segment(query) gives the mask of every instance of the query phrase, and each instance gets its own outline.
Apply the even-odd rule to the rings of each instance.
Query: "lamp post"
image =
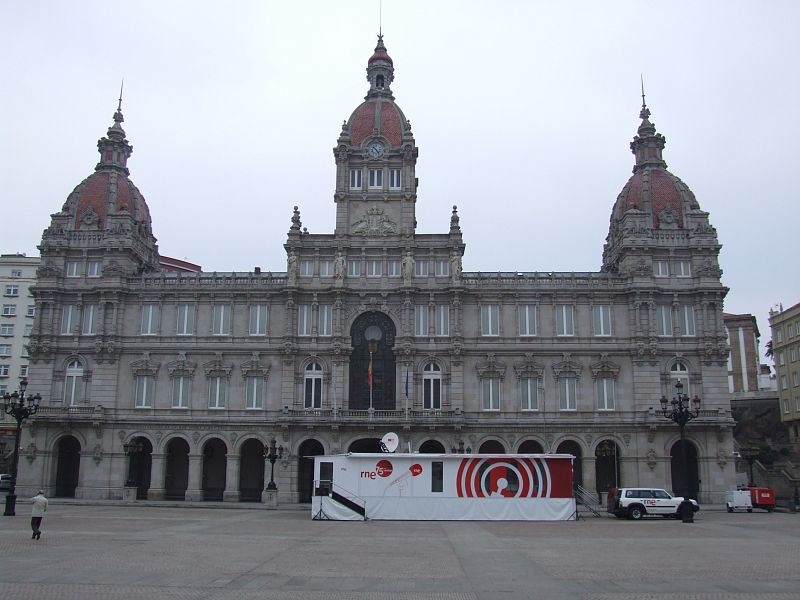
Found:
[[[670,402],[664,395],[660,400],[663,417],[677,423],[680,433],[681,455],[682,470],[684,477],[684,485],[686,489],[679,494],[687,498],[690,491],[689,482],[689,471],[686,457],[685,438],[685,427],[688,422],[698,417],[701,402],[700,398],[696,395],[690,400],[689,396],[683,393],[683,385],[679,379],[675,385],[675,395]]]
[[[283,450],[282,446],[276,446],[276,441],[274,437],[270,441],[269,446],[264,448],[264,458],[269,460],[271,467],[270,480],[265,489],[269,491],[277,491],[277,487],[274,481],[274,465],[277,459],[282,458]]]
[[[134,462],[136,458],[144,449],[144,446],[140,439],[135,439],[130,442],[123,444],[124,453],[126,457],[129,457],[128,474],[127,480],[125,484],[126,487],[139,487],[134,476]]]
[[[760,448],[752,446],[750,447],[742,448],[740,453],[746,460],[748,464],[749,468],[749,472],[748,487],[755,487],[754,475],[753,471],[753,467],[755,460],[759,457],[760,453]]]
[[[25,398],[28,382],[26,378],[21,378],[19,386],[19,391],[12,394],[7,393],[3,396],[4,412],[13,417],[16,421],[15,443],[9,492],[6,497],[4,516],[15,516],[16,495],[15,490],[17,479],[22,421],[35,414],[38,410],[41,397],[38,393],[32,397]]]

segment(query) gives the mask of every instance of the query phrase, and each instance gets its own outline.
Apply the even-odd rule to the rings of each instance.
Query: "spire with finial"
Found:
[[[641,169],[653,167],[666,169],[667,165],[661,156],[666,140],[661,134],[656,132],[656,127],[649,119],[651,112],[646,104],[643,79],[640,75],[641,81],[642,107],[639,114],[642,121],[638,128],[637,133],[630,145],[631,150],[636,158],[636,163],[633,169],[634,173]]]
[[[133,149],[125,137],[126,134],[121,125],[124,120],[121,108],[122,102],[122,95],[124,83],[124,78],[120,88],[120,93],[118,101],[118,106],[113,116],[113,123],[107,131],[107,137],[98,140],[98,150],[101,156],[100,162],[96,165],[96,170],[105,169],[109,168],[119,170],[128,175],[127,161],[131,154]]]
[[[459,223],[459,217],[457,211],[457,206],[453,204],[450,225],[450,234],[460,233],[461,231]]]
[[[383,41],[383,36],[380,32],[378,35],[378,41],[373,54],[368,61],[367,74],[367,78],[370,84],[370,89],[367,97],[379,95],[387,96],[391,98],[391,93],[390,86],[394,77],[393,62],[387,51]]]

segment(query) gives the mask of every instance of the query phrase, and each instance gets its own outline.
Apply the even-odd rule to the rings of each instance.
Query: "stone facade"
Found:
[[[790,427],[791,440],[796,450],[800,447],[800,302],[785,310],[780,306],[779,310],[771,310],[769,318],[772,336],[772,349],[780,407],[781,420]]]
[[[286,242],[286,269],[279,272],[179,273],[161,271],[146,204],[127,176],[130,152],[119,109],[107,137],[100,140],[101,161],[95,173],[76,188],[44,234],[36,296],[37,316],[31,343],[31,390],[45,396],[39,415],[25,433],[21,486],[45,488],[50,494],[122,499],[126,481],[148,498],[256,500],[273,473],[281,501],[309,500],[312,486],[308,455],[376,450],[383,433],[397,431],[404,450],[427,452],[568,452],[576,455],[576,480],[592,493],[616,484],[678,487],[673,467],[678,429],[655,409],[677,380],[703,401],[700,414],[687,428],[696,481],[687,484],[702,501],[719,501],[734,482],[731,411],[726,366],[728,351],[722,309],[726,289],[720,282],[717,234],[686,185],[667,171],[661,156],[664,144],[643,105],[641,126],[631,146],[636,158],[635,172],[614,205],[601,271],[553,273],[545,269],[487,273],[462,270],[465,243],[456,206],[442,211],[450,226],[440,234],[416,234],[418,150],[411,126],[392,96],[393,63],[380,39],[367,67],[368,95],[344,123],[334,151],[336,231],[317,235],[303,229],[299,208],[293,210]],[[101,261],[101,277],[65,277],[67,268],[84,272],[92,261]],[[281,452],[273,466],[261,453],[273,438]]]

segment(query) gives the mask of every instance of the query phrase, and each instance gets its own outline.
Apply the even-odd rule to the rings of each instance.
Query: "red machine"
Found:
[[[755,508],[760,508],[772,512],[775,507],[775,494],[773,488],[761,487],[749,487],[744,488],[750,492],[752,505]]]

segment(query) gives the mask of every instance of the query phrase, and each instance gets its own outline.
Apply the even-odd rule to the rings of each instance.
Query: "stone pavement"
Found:
[[[351,522],[311,521],[309,507],[287,506],[271,512],[257,505],[237,505],[238,511],[208,507],[120,504],[69,504],[53,500],[39,541],[30,540],[29,503],[19,502],[16,517],[0,517],[0,599],[206,600],[383,599],[501,599],[662,600],[680,598],[703,600],[800,599],[800,515],[786,513],[701,511],[692,525],[656,517],[637,522],[609,518],[564,522]]]

